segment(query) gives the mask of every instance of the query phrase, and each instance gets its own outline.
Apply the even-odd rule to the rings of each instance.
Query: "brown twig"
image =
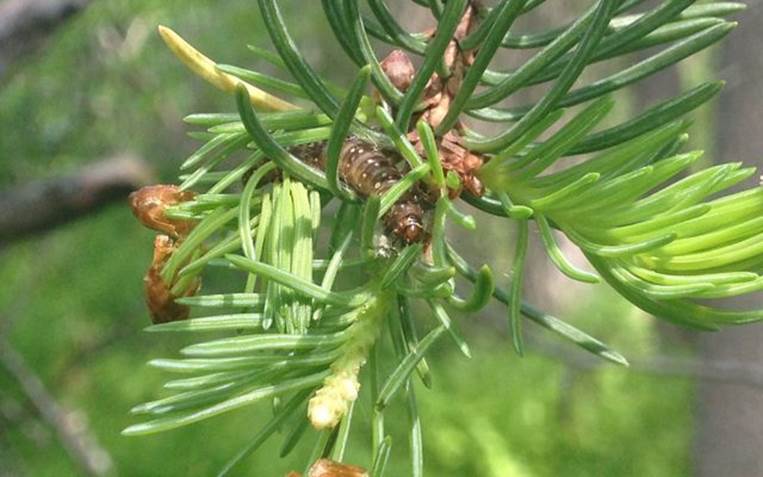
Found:
[[[130,192],[150,181],[152,175],[149,168],[143,161],[131,156],[123,156],[89,165],[76,175],[31,182],[0,192],[0,246],[33,234],[43,232],[97,210],[108,204],[118,200],[124,200]]]
[[[52,32],[67,19],[87,6],[90,0],[5,0],[0,3],[0,76],[6,67],[23,55],[28,54],[37,49]]]
[[[20,353],[14,349],[8,341],[0,336],[0,364],[16,382],[42,418],[49,426],[55,430],[62,445],[75,463],[79,466],[86,475],[95,476],[105,475],[111,470],[112,462],[110,455],[97,443],[95,439],[81,423],[72,419],[72,414],[63,409],[45,387],[41,380],[27,364]]]
[[[641,358],[629,358],[629,371],[644,374],[671,377],[692,378],[705,381],[739,384],[763,389],[763,366],[743,362],[727,360],[712,360],[689,357],[670,356],[657,354]],[[587,370],[597,369],[602,366],[607,365],[602,360],[571,348],[569,350],[559,345],[540,339],[532,340],[531,350],[538,354],[558,361],[571,368]]]

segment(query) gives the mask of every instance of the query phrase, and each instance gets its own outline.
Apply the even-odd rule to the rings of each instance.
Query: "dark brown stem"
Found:
[[[0,336],[0,364],[15,381],[35,408],[44,421],[55,430],[61,443],[73,460],[79,467],[84,475],[95,476],[105,475],[111,470],[112,460],[108,453],[96,443],[94,437],[88,433],[86,428],[72,419],[72,415],[60,406],[46,388],[41,380],[27,364],[20,353],[14,349],[8,341]]]
[[[115,201],[124,200],[130,192],[151,180],[152,175],[148,166],[142,161],[134,157],[123,156],[92,164],[75,175],[42,180],[20,185],[0,192],[0,246],[31,235],[43,232],[93,212]]]
[[[629,370],[633,372],[648,375],[682,378],[693,378],[704,381],[735,384],[757,388],[763,388],[763,366],[732,360],[714,360],[698,358],[663,355],[658,354],[648,357],[629,359],[630,364]],[[610,365],[598,358],[584,353],[564,345],[559,345],[543,339],[537,339],[530,342],[532,351],[536,353],[558,361],[568,367],[581,370],[591,370]]]
[[[0,3],[0,77],[2,77],[5,69],[23,55],[28,54],[36,50],[51,33],[67,19],[87,6],[90,0],[5,0]]]

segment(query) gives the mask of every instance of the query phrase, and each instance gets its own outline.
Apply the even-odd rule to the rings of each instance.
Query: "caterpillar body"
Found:
[[[402,174],[396,163],[398,156],[387,151],[382,151],[370,144],[357,139],[351,138],[344,143],[340,155],[340,175],[343,180],[360,195],[368,197],[383,194],[402,178]],[[420,193],[414,190],[408,193],[390,208],[383,218],[384,225],[387,230],[407,243],[420,242],[426,237],[423,222],[424,210],[421,204],[423,198]]]
[[[403,172],[397,167],[401,159],[397,153],[380,149],[374,145],[351,136],[345,142],[340,152],[339,173],[341,180],[362,197],[366,197],[382,195],[403,178]],[[419,189],[415,188],[405,195],[387,211],[383,218],[384,226],[387,232],[407,243],[423,242],[427,236],[424,226],[425,205],[429,203],[426,194]],[[325,169],[327,147],[325,143],[312,143],[292,148],[291,152],[308,164],[321,169]]]

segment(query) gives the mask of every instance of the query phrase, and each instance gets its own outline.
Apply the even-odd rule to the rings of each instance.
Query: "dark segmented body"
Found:
[[[371,144],[351,136],[344,144],[340,152],[339,176],[341,180],[361,196],[365,197],[382,195],[403,178],[403,173],[399,170],[397,164],[401,159],[397,153],[380,149]],[[408,243],[421,242],[426,236],[423,223],[425,195],[414,190],[409,192],[390,208],[383,218],[385,229],[390,233]],[[300,145],[290,148],[290,152],[309,165],[324,170],[326,159],[326,142]]]
[[[396,236],[401,238],[407,243],[413,243],[423,241],[426,237],[423,221],[424,210],[417,199],[413,198],[400,200],[390,208],[383,218],[386,228]]]
[[[343,146],[340,155],[340,178],[360,195],[367,197],[381,195],[402,179],[403,175],[397,166],[396,162],[399,158],[396,153],[379,149],[370,144],[350,137]],[[415,192],[409,192],[389,209],[383,218],[384,225],[387,230],[407,243],[417,242],[423,240],[425,236],[423,222],[424,209],[421,204],[422,197]]]
[[[351,138],[345,142],[340,153],[340,178],[359,194],[366,197],[374,195],[381,195],[389,189],[402,178],[402,174],[397,168],[393,156],[386,151],[382,151],[367,143]]]

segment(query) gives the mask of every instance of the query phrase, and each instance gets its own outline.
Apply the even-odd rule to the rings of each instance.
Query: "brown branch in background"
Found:
[[[41,46],[45,39],[59,26],[66,20],[87,6],[90,0],[5,0],[0,2],[0,78],[8,66],[23,55],[31,53]]]
[[[663,355],[658,354],[652,356],[636,358],[629,358],[629,370],[640,374],[680,378],[687,378],[707,381],[738,384],[758,388],[763,388],[763,366],[758,364],[727,360],[711,360],[693,357],[686,357]],[[553,343],[544,339],[535,339],[531,341],[531,350],[538,354],[558,361],[567,367],[583,370],[592,370],[607,366],[601,359],[581,352],[573,348]]]
[[[109,454],[99,445],[83,423],[74,418],[74,413],[68,412],[62,408],[48,391],[40,379],[26,363],[21,355],[11,345],[8,341],[0,336],[0,364],[17,383],[32,404],[45,422],[56,431],[59,440],[74,462],[78,465],[85,475],[94,476],[104,476],[112,469],[112,460]]]
[[[0,192],[0,246],[33,234],[43,232],[93,212],[112,202],[124,200],[128,194],[142,185],[150,182],[152,175],[148,166],[143,161],[131,156],[122,156],[88,165],[76,175],[36,181],[11,188]]]

